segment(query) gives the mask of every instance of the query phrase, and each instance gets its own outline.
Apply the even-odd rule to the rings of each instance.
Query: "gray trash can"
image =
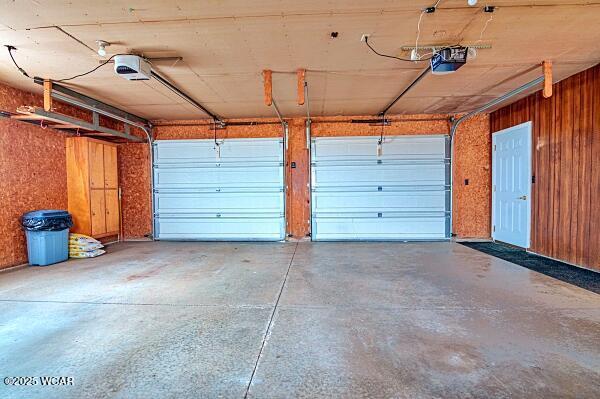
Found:
[[[39,210],[24,214],[21,219],[22,225],[25,230],[27,241],[28,260],[30,265],[35,265],[44,266],[64,261],[68,259],[69,253],[69,228],[72,227],[72,219],[69,213],[63,210]]]

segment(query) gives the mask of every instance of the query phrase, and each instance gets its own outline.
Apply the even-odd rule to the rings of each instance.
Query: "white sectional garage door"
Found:
[[[449,214],[450,204],[450,190],[449,144],[445,135],[433,136],[386,136],[382,149],[382,154],[378,157],[377,144],[380,137],[335,137],[313,138],[312,143],[311,159],[312,179],[312,235],[314,240],[436,240],[449,238],[450,232]]]
[[[154,142],[155,224],[156,239],[167,240],[281,240],[285,239],[284,168],[283,140],[279,139],[229,139],[219,146],[218,152],[213,140],[158,140]]]

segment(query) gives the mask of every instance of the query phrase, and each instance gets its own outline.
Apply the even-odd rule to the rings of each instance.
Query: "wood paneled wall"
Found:
[[[492,113],[490,121],[492,133],[528,121],[533,121],[533,172],[536,180],[532,187],[532,233],[531,250],[537,253],[589,268],[600,269],[600,66],[596,66],[555,84],[553,97],[546,99],[538,92]]]

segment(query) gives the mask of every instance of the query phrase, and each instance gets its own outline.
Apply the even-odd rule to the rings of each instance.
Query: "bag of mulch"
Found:
[[[97,240],[89,236],[82,234],[74,233],[70,233],[69,236],[69,244],[87,244],[91,243],[100,244],[100,241]]]
[[[69,257],[72,258],[93,258],[101,255],[107,252],[101,249],[94,249],[96,250],[86,251],[69,251]]]
[[[69,251],[79,252],[80,251],[89,251],[103,248],[104,247],[102,244],[98,243],[79,244],[75,244],[69,243]]]

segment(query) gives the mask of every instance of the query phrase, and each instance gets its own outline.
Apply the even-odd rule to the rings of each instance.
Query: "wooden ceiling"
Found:
[[[113,43],[107,50],[108,54],[135,52],[151,57],[179,56],[183,61],[156,61],[155,68],[208,108],[225,118],[274,116],[274,109],[263,104],[262,69],[273,69],[273,93],[284,116],[305,115],[306,107],[296,105],[296,68],[307,68],[311,115],[376,115],[427,66],[427,62],[403,62],[376,56],[360,40],[362,33],[370,34],[370,43],[380,52],[407,57],[400,47],[415,44],[418,20],[422,9],[436,1],[406,0],[277,0],[255,1],[134,0],[126,2],[92,0],[64,1],[3,1],[0,23],[1,44],[16,45],[15,58],[29,74],[54,79],[69,77],[98,66],[100,59],[95,41],[99,39]],[[419,43],[423,45],[459,43],[492,45],[491,49],[479,50],[476,57],[454,74],[442,76],[428,75],[389,111],[394,114],[450,113],[470,110],[538,76],[540,62],[547,58],[554,62],[554,80],[558,81],[600,62],[600,3],[588,1],[532,1],[518,0],[479,1],[476,7],[469,7],[466,0],[441,0],[436,13],[423,15]],[[197,119],[205,116],[155,81],[130,82],[116,76],[110,63],[94,73],[69,82],[71,87],[149,119]],[[16,71],[5,49],[0,49],[0,82],[31,91],[41,89]],[[493,15],[482,11],[485,4],[497,6]],[[331,38],[331,32],[338,32],[337,38]]]

